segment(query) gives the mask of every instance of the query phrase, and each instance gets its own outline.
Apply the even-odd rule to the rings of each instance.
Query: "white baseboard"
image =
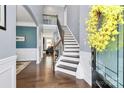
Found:
[[[37,48],[17,48],[16,51],[17,57],[17,61],[26,61],[37,60]]]
[[[16,88],[16,56],[12,56],[7,58],[1,59],[0,60],[0,88]]]

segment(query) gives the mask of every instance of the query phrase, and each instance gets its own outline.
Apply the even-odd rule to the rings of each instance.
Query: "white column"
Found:
[[[40,52],[39,47],[40,49],[39,42],[40,44],[39,35],[39,29],[40,31],[39,26],[37,26],[37,59],[36,64],[39,64],[40,62],[40,57],[39,50]]]
[[[41,58],[43,58],[43,32],[41,31],[40,35],[41,33],[41,38],[40,36],[41,40],[41,44],[40,42],[41,47],[40,54],[41,54]]]

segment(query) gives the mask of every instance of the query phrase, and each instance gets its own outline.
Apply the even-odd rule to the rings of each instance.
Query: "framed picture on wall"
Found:
[[[0,5],[0,29],[6,30],[6,5]]]
[[[26,36],[16,36],[16,41],[23,41],[24,42],[26,40],[25,37]]]

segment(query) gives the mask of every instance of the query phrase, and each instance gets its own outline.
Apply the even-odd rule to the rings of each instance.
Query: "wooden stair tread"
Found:
[[[70,50],[71,51],[66,50],[63,52],[74,52],[78,53],[80,51],[76,51]]]
[[[64,59],[60,60],[60,61],[68,63],[76,64],[80,63],[78,61],[74,61],[66,59]]]
[[[63,44],[66,45],[79,45],[77,44]]]
[[[72,37],[73,39],[73,36],[71,35],[65,35],[64,37],[68,38],[66,37]]]
[[[76,68],[63,65],[59,64],[61,65],[58,65],[57,67],[68,70],[75,72],[76,72],[77,69]]]
[[[71,35],[73,34],[66,33],[63,35]]]
[[[79,55],[64,55],[62,56],[68,57],[79,58]]]
[[[75,41],[63,41],[66,42],[77,42]]]
[[[64,38],[64,40],[74,40],[74,38]]]
[[[76,48],[80,48],[78,47],[64,47],[67,48],[71,48],[75,49]]]

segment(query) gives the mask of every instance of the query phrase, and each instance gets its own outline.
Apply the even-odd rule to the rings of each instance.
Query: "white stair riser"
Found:
[[[69,37],[64,36],[64,39],[76,39],[71,36],[67,36]]]
[[[78,53],[70,52],[72,53],[68,52],[63,52],[63,55],[79,55],[79,53]]]
[[[66,45],[63,47],[80,47],[77,45]]]
[[[76,43],[76,40],[63,40],[66,41],[75,41]]]
[[[66,49],[68,48],[64,49],[64,51],[79,51],[79,49]]]
[[[79,61],[79,58],[75,58],[69,57],[63,57],[62,55],[61,60],[64,59],[62,60],[66,59],[64,60],[69,60],[72,61],[70,60],[75,61]]]
[[[55,70],[55,71],[59,71],[67,74],[75,76],[77,74],[75,72],[68,70],[56,67]]]
[[[64,44],[78,44],[75,42],[64,42]]]
[[[60,61],[60,64],[63,65],[71,67],[77,68],[77,64],[69,63]]]

